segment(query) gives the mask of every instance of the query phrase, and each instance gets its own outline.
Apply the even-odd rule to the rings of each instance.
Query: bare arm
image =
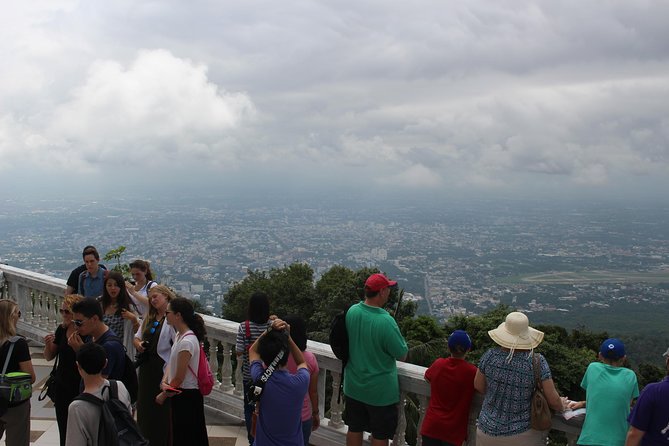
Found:
[[[178,388],[180,387],[184,380],[187,372],[189,363],[192,356],[190,352],[185,350],[179,352],[177,358],[177,367],[176,371],[175,376],[170,378],[169,384],[171,387]]]
[[[36,377],[33,365],[31,360],[20,362],[19,363],[19,367],[20,371],[31,374],[31,383],[33,383],[36,381]]]
[[[149,306],[149,300],[147,296],[144,296],[138,292],[134,289],[134,285],[128,282],[126,282],[126,288],[129,294],[130,294],[139,302],[143,305],[145,306]],[[147,295],[149,290],[147,288]]]
[[[43,353],[44,357],[47,361],[54,359],[57,354],[58,345],[54,343],[55,336],[54,334],[50,334],[44,337],[45,344]]]
[[[555,387],[553,379],[550,378],[542,381],[542,388],[545,396],[549,405],[553,410],[563,412],[565,408],[561,399]]]
[[[627,435],[626,439],[625,446],[638,446],[641,440],[645,433],[645,432],[640,430],[633,426],[630,426]]]
[[[477,391],[482,394],[485,394],[487,389],[487,381],[485,375],[479,370],[477,370],[474,381],[474,386]]]
[[[318,373],[313,373],[310,377],[310,381],[309,386],[308,393],[311,404],[312,410],[312,430],[316,430],[320,425],[319,403],[318,394]]]

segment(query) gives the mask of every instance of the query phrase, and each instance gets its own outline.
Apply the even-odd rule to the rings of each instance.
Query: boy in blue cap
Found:
[[[422,442],[423,446],[447,446],[460,445],[466,440],[469,414],[474,390],[474,378],[476,374],[477,367],[463,360],[472,347],[471,339],[464,330],[456,330],[448,337],[448,346],[451,356],[447,358],[439,358],[427,369],[424,376],[431,386],[431,399],[421,428]]]
[[[619,339],[611,338],[604,341],[600,347],[599,358],[600,362],[593,362],[588,366],[581,383],[581,387],[586,390],[586,401],[570,403],[569,407],[575,409],[586,407],[586,418],[578,441],[578,445],[624,446],[628,427],[628,418],[632,401],[639,396],[637,379],[635,373],[631,370],[622,366],[626,356],[624,345]]]

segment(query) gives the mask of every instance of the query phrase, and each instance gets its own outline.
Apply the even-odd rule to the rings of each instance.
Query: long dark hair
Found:
[[[149,262],[141,259],[137,259],[129,264],[130,269],[135,268],[140,270],[145,273],[145,278],[146,276],[147,283],[153,279],[153,274]]]
[[[121,314],[121,310],[124,309],[128,311],[133,311],[134,304],[132,302],[125,285],[125,281],[121,273],[114,271],[110,271],[104,281],[103,293],[101,299],[101,304],[103,311],[110,305],[112,304],[112,299],[106,288],[107,282],[112,279],[120,289],[118,296],[116,300],[117,306],[117,310],[116,314]]]
[[[270,309],[269,300],[268,296],[263,292],[257,291],[252,294],[249,300],[247,314],[249,321],[259,324],[264,324],[268,322]]]
[[[200,342],[204,342],[206,331],[204,322],[201,316],[195,312],[192,303],[187,299],[182,297],[178,297],[171,300],[169,306],[173,313],[179,313],[187,326],[196,336]]]

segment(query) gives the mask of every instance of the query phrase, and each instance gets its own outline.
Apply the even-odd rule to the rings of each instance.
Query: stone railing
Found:
[[[64,280],[0,264],[0,292],[2,297],[17,301],[23,314],[18,326],[20,334],[40,343],[46,334],[54,331],[60,321],[58,312],[66,285]],[[236,337],[239,323],[209,316],[203,316],[206,324],[211,369],[217,371],[222,380],[216,382],[213,392],[205,399],[205,405],[208,410],[219,412],[242,422],[243,418],[243,394],[241,374],[241,364],[234,361]],[[337,401],[339,385],[341,381],[341,362],[334,356],[329,345],[309,340],[308,348],[317,358],[320,369],[318,387],[321,427],[311,435],[311,444],[318,446],[332,446],[345,444],[346,427],[342,419],[343,406]],[[407,426],[410,421],[406,419],[404,407],[408,404],[415,405],[418,413],[418,427],[410,430],[416,432],[423,420],[430,396],[430,386],[422,379],[426,368],[406,363],[398,363],[401,398],[398,427],[392,445],[407,445]],[[475,445],[476,420],[481,403],[481,396],[476,396],[470,416],[468,445]],[[575,444],[580,429],[566,425],[559,417],[554,417],[553,428],[566,433],[570,445]],[[325,408],[326,393],[331,403]],[[420,446],[422,442],[419,436],[415,443]]]

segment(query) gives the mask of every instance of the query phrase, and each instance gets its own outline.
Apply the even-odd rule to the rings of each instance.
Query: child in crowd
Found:
[[[448,337],[448,349],[451,356],[447,358],[439,358],[427,369],[424,376],[431,386],[431,398],[421,430],[423,446],[449,446],[460,445],[466,440],[467,434],[469,412],[474,391],[474,380],[477,368],[464,360],[467,353],[472,347],[471,339],[464,330],[456,330]]]
[[[639,396],[638,384],[635,373],[631,370],[621,366],[626,358],[624,344],[619,339],[611,338],[604,341],[601,345],[599,355],[600,362],[593,362],[588,366],[581,383],[581,387],[586,390],[586,401],[575,402],[569,403],[569,408],[574,409],[586,407],[586,418],[578,441],[578,445],[591,445],[624,446],[628,427],[628,418],[632,401]]]

